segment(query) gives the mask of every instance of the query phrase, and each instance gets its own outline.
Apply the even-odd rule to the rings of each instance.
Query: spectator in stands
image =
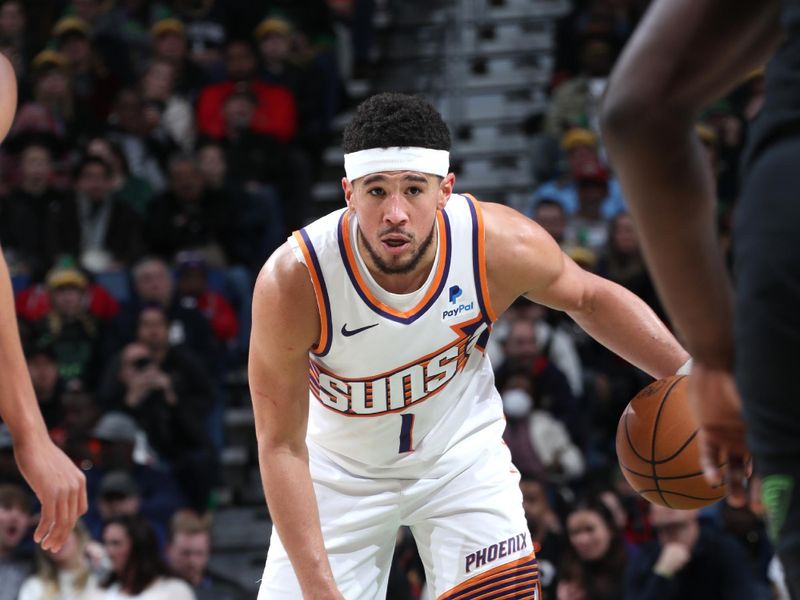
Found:
[[[587,165],[600,165],[598,138],[594,132],[582,127],[575,127],[570,129],[561,137],[560,144],[563,159],[555,170],[553,177],[538,186],[528,206],[527,214],[531,217],[541,199],[555,200],[562,205],[567,215],[573,216],[579,209],[578,180]],[[617,179],[609,175],[607,186],[607,195],[602,199],[601,212],[605,218],[610,218],[625,209],[621,189]]]
[[[246,125],[254,133],[270,137],[282,144],[290,142],[295,136],[297,128],[297,110],[296,101],[291,90],[285,86],[266,83],[258,79],[256,55],[251,45],[246,40],[232,40],[227,43],[225,50],[226,80],[206,87],[200,95],[197,105],[197,123],[199,132],[214,139],[222,138],[226,130],[224,107],[229,96],[236,90],[242,89],[252,96],[255,106]]]
[[[582,429],[581,416],[577,414],[578,403],[573,395],[568,381],[563,373],[547,357],[543,356],[536,335],[536,324],[529,319],[518,319],[511,322],[508,334],[503,341],[504,361],[494,370],[499,390],[504,387],[509,377],[522,371],[526,371],[533,377],[533,389],[536,390],[537,405],[540,409],[548,411],[565,424],[573,437],[578,440]]]
[[[174,292],[174,281],[172,272],[166,262],[157,257],[145,257],[136,263],[132,269],[135,299],[125,306],[113,325],[113,332],[106,349],[110,354],[118,351],[135,336],[138,317],[143,306],[154,304],[163,307],[168,313],[170,324],[169,338],[172,345],[185,344],[200,358],[210,373],[215,373],[217,353],[211,327],[204,315],[195,307],[182,306]]]
[[[0,422],[0,482],[22,486],[27,486],[26,482],[22,476],[17,465],[14,454],[13,441],[9,430],[6,424]],[[2,566],[0,566],[0,573],[2,570]],[[1,564],[3,559],[0,559]]]
[[[122,85],[120,69],[115,71],[107,64],[108,50],[101,52],[94,49],[91,37],[91,25],[81,17],[68,16],[58,20],[53,29],[53,36],[57,48],[67,59],[72,79],[73,89],[76,101],[87,109],[87,120],[81,128],[83,132],[96,131],[107,119],[112,103]],[[117,59],[117,66],[123,61]]]
[[[173,259],[178,252],[184,250],[201,250],[213,265],[222,266],[228,264],[228,253],[226,249],[235,237],[233,222],[235,217],[226,202],[226,198],[207,189],[196,159],[190,155],[180,155],[172,158],[169,163],[169,188],[152,206],[147,217],[147,238],[150,249],[156,254],[167,260]]]
[[[208,81],[208,77],[203,69],[190,60],[185,27],[182,21],[172,17],[168,17],[155,22],[150,29],[152,40],[154,60],[162,60],[172,65],[174,69],[175,90],[191,101],[195,100],[199,92]]]
[[[89,312],[86,294],[87,278],[78,269],[57,267],[48,274],[46,283],[50,293],[50,312],[33,325],[33,338],[36,343],[50,345],[58,363],[58,371],[61,378],[65,380],[79,379],[90,385],[96,380],[98,367],[98,354],[101,332],[101,323]]]
[[[570,128],[578,126],[587,127],[594,131],[600,131],[597,122],[600,102],[613,62],[613,50],[607,39],[588,37],[581,41],[580,56],[580,73],[576,76],[560,85],[554,92],[545,117],[545,131],[557,140]]]
[[[18,80],[24,81],[30,59],[32,58],[31,45],[26,35],[27,16],[22,0],[4,0],[0,5],[0,39],[5,40],[5,53],[14,67]]]
[[[59,366],[56,352],[51,343],[29,343],[25,349],[25,355],[29,373],[35,394],[41,411],[48,429],[51,430],[61,423],[63,415],[62,397],[65,387],[64,382],[59,373]]]
[[[188,251],[179,253],[176,259],[176,272],[177,280],[176,291],[180,303],[185,306],[195,305],[207,318],[218,342],[225,347],[230,349],[237,337],[239,326],[235,311],[229,301],[219,292],[209,288],[208,281],[208,264],[201,253]]]
[[[161,192],[166,186],[165,171],[168,157],[178,150],[178,146],[171,138],[161,134],[159,130],[161,115],[151,107],[145,107],[140,91],[134,88],[122,89],[117,97],[109,121],[111,128],[109,137],[120,145],[124,153],[131,172],[137,176],[145,179],[156,192]]]
[[[106,137],[97,137],[90,140],[86,146],[86,155],[91,156],[96,156],[105,162],[110,167],[112,174],[112,186],[114,198],[130,206],[143,218],[147,209],[155,194],[152,187],[147,180],[130,172],[127,159],[119,144]]]
[[[238,179],[231,174],[224,150],[220,143],[207,140],[201,143],[197,151],[197,161],[208,191],[227,199],[227,205],[234,216],[234,224],[235,234],[228,244],[227,249],[229,264],[245,266],[251,273],[257,273],[271,253],[285,240],[285,228],[279,196],[274,186]]]
[[[141,512],[154,521],[162,524],[165,531],[171,517],[177,510],[185,505],[185,500],[171,472],[165,466],[155,464],[149,453],[145,434],[141,431],[132,417],[122,412],[108,412],[100,418],[92,431],[92,436],[99,446],[94,456],[94,462],[87,462],[85,473],[87,477],[87,496],[91,500],[85,520],[90,531],[99,531],[102,526],[102,517],[99,512],[99,506],[94,500],[100,496],[100,485],[106,475],[111,472],[125,472],[134,480],[139,493]]]
[[[565,244],[565,232],[567,225],[567,217],[563,205],[556,200],[545,197],[535,201],[531,218],[544,228],[554,239],[563,248]]]
[[[104,524],[116,516],[141,514],[147,518],[156,536],[160,548],[164,548],[167,539],[166,534],[166,523],[160,521],[157,515],[151,515],[142,509],[142,497],[137,485],[131,474],[125,471],[110,471],[104,475],[100,482],[96,503],[98,512],[101,520],[93,523],[92,535],[96,540],[101,537]]]
[[[549,489],[546,483],[542,480],[523,473],[520,483],[520,487],[523,497],[523,506],[531,538],[536,545],[536,554],[539,570],[539,577],[545,598],[555,598],[558,579],[557,568],[561,561],[561,555],[566,542],[563,528],[548,498]]]
[[[193,507],[201,511],[205,510],[210,491],[216,482],[216,458],[212,452],[206,423],[212,404],[214,389],[200,361],[188,350],[180,346],[171,346],[169,342],[169,323],[164,309],[155,304],[143,308],[139,316],[135,341],[124,348],[120,357],[109,363],[99,393],[101,403],[110,409],[123,411],[132,415],[146,434],[150,443],[160,458],[170,465]]]
[[[58,236],[55,246],[57,254],[66,254],[78,258],[87,269],[94,272],[113,271],[125,268],[141,255],[143,247],[140,219],[133,209],[113,198],[113,184],[111,167],[102,160],[94,156],[85,156],[76,169],[76,197],[70,200],[55,220],[53,228]]]
[[[175,93],[175,67],[162,59],[151,63],[144,73],[141,84],[143,98],[145,105],[145,111],[150,111],[155,113],[151,118],[158,122],[155,135],[161,135],[168,136],[174,144],[184,152],[193,150],[195,138],[195,129],[193,108],[187,99]]]
[[[283,86],[291,90],[294,96],[298,113],[298,140],[309,154],[316,165],[319,160],[328,136],[330,124],[334,111],[331,107],[332,100],[327,96],[324,78],[315,65],[302,62],[295,54],[293,46],[293,26],[289,21],[277,16],[272,16],[263,20],[256,28],[253,34],[257,44],[262,67],[261,78],[268,83]]]
[[[284,144],[271,136],[256,132],[252,126],[258,100],[247,84],[238,84],[225,99],[222,112],[224,126],[222,143],[231,175],[247,184],[248,189],[258,190],[263,184],[277,187],[282,205],[281,211],[287,228],[294,229],[300,228],[310,193],[309,183],[310,179],[309,164],[304,154],[293,147]]]
[[[559,600],[617,600],[622,598],[623,590],[623,577],[627,558],[625,545],[611,513],[603,503],[595,499],[587,499],[578,502],[570,511],[566,520],[568,540],[559,569],[559,580],[557,591]]]
[[[526,366],[517,371],[510,373],[506,378],[501,393],[507,423],[503,438],[509,447],[515,465],[520,471],[543,477],[550,481],[561,483],[573,481],[583,475],[585,468],[584,460],[580,448],[573,443],[565,426],[548,412],[535,408],[535,390],[530,372]],[[529,459],[534,455],[546,472],[537,474],[536,463]]]
[[[608,238],[606,248],[596,268],[596,273],[613,281],[628,289],[648,303],[661,318],[665,320],[665,314],[660,303],[642,254],[639,239],[634,221],[628,213],[620,213],[608,223]]]
[[[0,489],[0,583],[0,600],[17,600],[19,590],[27,576],[31,573],[33,566],[31,558],[23,553],[22,546],[31,525],[31,509],[30,500],[23,488],[13,484],[1,484]]]
[[[200,517],[190,511],[182,511],[175,514],[171,522],[169,532],[169,541],[166,552],[167,559],[173,571],[187,581],[192,587],[198,600],[245,600],[245,590],[233,580],[209,570],[208,565],[211,552],[211,532],[209,519]]]
[[[25,272],[37,280],[51,267],[56,257],[53,245],[54,232],[50,231],[59,213],[65,209],[65,195],[52,187],[53,167],[51,146],[52,142],[43,136],[29,136],[20,153],[20,179],[14,190],[0,203],[0,239],[12,272]]]
[[[139,515],[125,515],[112,518],[103,530],[103,540],[111,565],[111,574],[101,586],[107,590],[107,598],[133,598],[143,600],[194,600],[195,596],[188,584],[172,575],[162,558],[154,532],[145,518]]]
[[[92,437],[92,431],[99,417],[99,408],[95,402],[94,395],[86,390],[77,388],[69,383],[61,396],[61,413],[62,417],[55,429],[51,431],[51,436],[74,462],[84,469],[90,468],[96,452],[96,443]]]
[[[591,159],[581,163],[574,175],[578,202],[577,209],[570,222],[566,232],[566,239],[574,245],[587,248],[596,253],[600,252],[607,243],[608,229],[606,219],[602,213],[602,206],[608,194],[609,184],[609,174],[607,170],[598,159]]]
[[[190,60],[210,76],[217,79],[222,76],[223,68],[223,50],[227,35],[225,26],[228,18],[227,6],[222,2],[214,0],[174,0],[173,4],[174,16],[179,19],[185,24],[185,32],[190,50]]]
[[[68,66],[68,59],[61,53],[48,49],[36,55],[31,64],[32,84],[33,90],[32,97],[19,108],[9,136],[9,141],[22,132],[42,132],[49,133],[59,139],[74,142],[87,121],[88,117],[85,107],[76,102],[72,87],[72,81]]]
[[[37,571],[25,580],[20,591],[18,600],[47,600],[48,598],[70,600],[101,600],[102,596],[99,586],[99,581],[89,557],[92,542],[88,530],[79,520],[61,550],[55,553],[36,547]]]
[[[724,600],[737,598],[755,598],[754,576],[751,569],[746,567],[747,559],[743,549],[734,541],[717,531],[699,525],[697,510],[675,510],[652,504],[650,510],[651,523],[657,532],[658,540],[647,545],[629,562],[625,579],[625,598],[631,600],[671,599],[690,600]]]

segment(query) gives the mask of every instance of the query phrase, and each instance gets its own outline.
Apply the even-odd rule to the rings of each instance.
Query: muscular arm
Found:
[[[764,64],[779,40],[779,0],[752,2],[740,0],[657,0],[648,12],[614,70],[604,103],[602,119],[604,138],[632,213],[641,230],[644,251],[661,297],[697,361],[716,368],[732,367],[732,293],[716,238],[714,222],[714,188],[712,175],[693,129],[698,112],[707,104],[730,89],[751,70]]]
[[[261,472],[265,495],[271,514],[306,598],[337,598],[334,580],[324,547],[316,501],[309,469],[307,448],[305,442],[309,403],[308,392],[309,348],[317,341],[320,326],[313,288],[306,267],[297,261],[288,245],[284,244],[269,260],[258,277],[253,297],[253,322],[249,359],[249,381],[253,403]]]
[[[583,270],[564,254],[552,238],[537,224],[509,208],[494,204],[483,204],[486,226],[487,268],[489,273],[492,301],[496,308],[505,309],[516,297],[523,295],[535,302],[566,312],[595,339],[631,363],[657,378],[673,375],[689,356],[645,302],[621,286]]]

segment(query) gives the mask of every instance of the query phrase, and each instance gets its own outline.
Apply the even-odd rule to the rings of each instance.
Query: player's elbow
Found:
[[[650,94],[630,91],[621,91],[610,89],[604,99],[601,107],[600,124],[604,141],[609,144],[630,142],[647,133],[646,129],[653,124],[653,114],[657,105]]]

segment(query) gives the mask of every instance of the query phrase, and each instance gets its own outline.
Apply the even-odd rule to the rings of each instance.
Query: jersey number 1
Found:
[[[415,416],[413,413],[401,414],[402,423],[401,421],[401,429],[399,439],[399,453],[404,453],[413,451],[413,439],[412,432]]]

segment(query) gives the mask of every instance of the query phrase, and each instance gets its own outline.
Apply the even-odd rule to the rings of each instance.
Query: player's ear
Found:
[[[347,204],[348,208],[351,208],[351,202],[354,190],[353,185],[346,177],[343,177],[341,181],[342,188],[344,193],[344,197]]]
[[[439,199],[437,204],[439,209],[443,209],[452,194],[455,182],[455,177],[454,173],[448,173],[441,181],[439,188]]]

